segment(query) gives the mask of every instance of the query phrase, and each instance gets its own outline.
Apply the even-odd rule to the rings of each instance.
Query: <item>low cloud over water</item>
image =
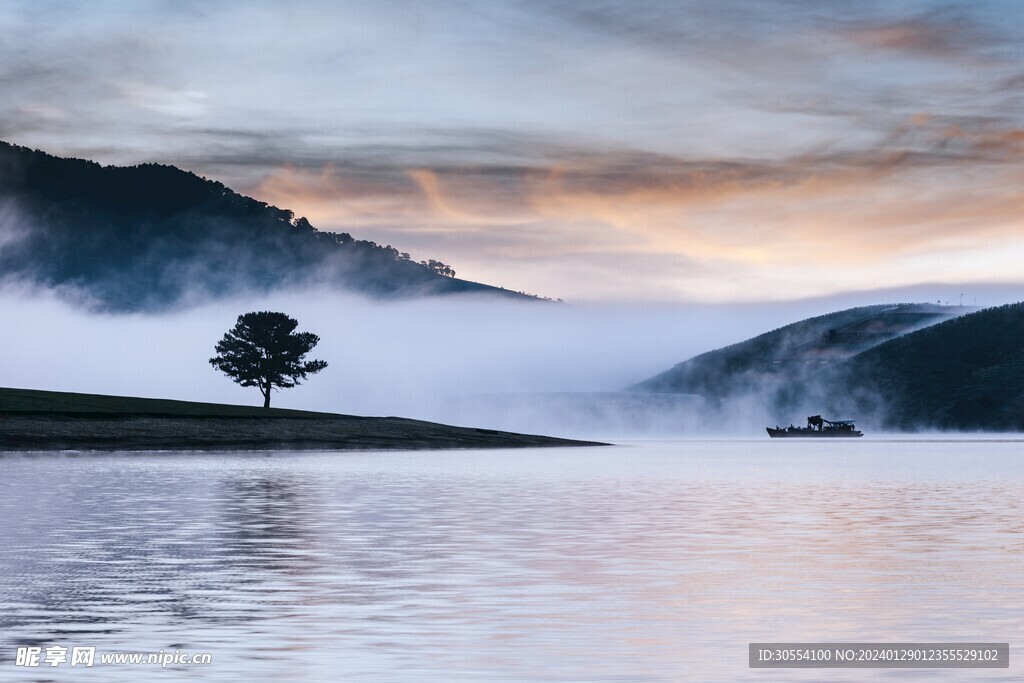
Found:
[[[252,310],[280,310],[298,319],[300,327],[322,337],[312,356],[328,361],[329,367],[299,387],[274,393],[273,406],[353,414],[394,415],[460,423],[470,419],[480,426],[511,426],[497,401],[498,412],[489,415],[473,397],[500,395],[519,406],[528,394],[560,395],[552,404],[564,404],[566,393],[588,393],[590,403],[607,404],[599,395],[628,387],[695,355],[807,317],[858,304],[881,295],[772,304],[731,306],[624,304],[584,305],[508,301],[487,297],[454,297],[383,303],[327,290],[309,290],[232,299],[162,314],[97,314],[70,305],[54,292],[6,289],[0,297],[0,314],[7,329],[0,341],[0,386],[259,405],[258,390],[240,387],[208,366],[215,342],[233,325],[237,315]],[[547,425],[533,409],[516,428],[555,431],[562,427],[555,418]]]

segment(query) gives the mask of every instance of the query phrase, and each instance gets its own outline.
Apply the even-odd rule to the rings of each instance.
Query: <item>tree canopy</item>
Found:
[[[317,373],[328,366],[323,360],[304,360],[305,356],[319,343],[319,336],[310,332],[295,332],[298,321],[281,312],[260,311],[239,315],[235,325],[215,346],[217,355],[209,360],[212,365],[242,386],[258,388],[264,397],[264,407],[270,407],[271,391],[276,388],[291,388],[301,383],[308,375]]]

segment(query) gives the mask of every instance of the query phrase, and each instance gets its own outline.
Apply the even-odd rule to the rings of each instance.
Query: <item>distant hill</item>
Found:
[[[288,285],[321,283],[381,298],[480,292],[519,296],[513,292],[455,278],[452,268],[436,261],[416,263],[395,248],[353,238],[350,234],[320,231],[293,213],[238,194],[225,186],[171,166],[148,164],[131,167],[102,166],[90,161],[61,158],[0,141],[0,276],[47,286],[73,289],[96,307],[115,310],[157,309],[244,291],[268,291]]]
[[[901,429],[947,429],[971,431],[1024,430],[1024,302],[984,310],[930,327],[871,349],[850,360],[844,368],[846,382],[861,387],[854,410],[879,415],[884,426]]]
[[[736,344],[699,355],[633,387],[633,391],[666,392],[698,394],[713,402],[755,394],[764,398],[767,404],[782,408],[799,400],[806,391],[805,383],[836,367],[841,362],[885,342],[918,329],[940,322],[975,309],[925,304],[886,304],[849,309],[800,321]]]
[[[638,385],[630,390],[700,394],[711,404],[702,419],[710,421],[744,418],[801,422],[804,416],[818,413],[835,418],[856,418],[873,429],[907,430],[1024,431],[1024,302],[985,310],[920,304],[885,305],[856,308],[801,321],[731,346],[702,354]]]

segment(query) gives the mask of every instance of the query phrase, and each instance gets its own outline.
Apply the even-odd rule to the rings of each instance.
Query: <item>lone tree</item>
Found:
[[[303,361],[304,356],[319,342],[319,337],[311,332],[294,332],[298,324],[296,320],[281,312],[260,311],[239,315],[236,323],[215,346],[217,355],[208,361],[243,387],[257,386],[264,397],[264,407],[269,409],[272,388],[291,388],[301,383],[308,375],[317,373],[327,367],[327,363],[321,360]]]

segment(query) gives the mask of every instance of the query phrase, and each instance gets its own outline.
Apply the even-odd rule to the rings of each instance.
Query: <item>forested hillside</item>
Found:
[[[848,380],[863,387],[860,409],[879,413],[888,426],[901,429],[1024,430],[1024,302],[984,310],[931,327],[889,342],[851,359],[845,369]]]
[[[743,342],[697,356],[633,388],[637,390],[699,394],[709,400],[708,420],[731,419],[739,412],[754,412],[771,420],[800,422],[805,415],[820,413],[833,418],[855,418],[875,429],[990,431],[1024,430],[1024,302],[966,313],[970,309],[921,304],[875,306],[851,309],[794,323]]]
[[[132,167],[105,167],[90,161],[62,158],[0,142],[0,278],[61,288],[98,308],[117,310],[158,309],[249,290],[270,291],[283,286],[317,283],[379,297],[393,297],[479,292],[518,296],[512,292],[458,279],[451,267],[434,259],[418,263],[395,248],[353,238],[350,234],[320,231],[291,212],[239,194],[221,184],[171,166],[148,164]]]
[[[803,320],[766,333],[739,343],[699,355],[637,385],[633,390],[700,394],[711,401],[719,401],[745,394],[770,392],[785,395],[794,392],[793,384],[866,350],[896,337],[973,309],[925,304],[883,304],[849,309]]]

